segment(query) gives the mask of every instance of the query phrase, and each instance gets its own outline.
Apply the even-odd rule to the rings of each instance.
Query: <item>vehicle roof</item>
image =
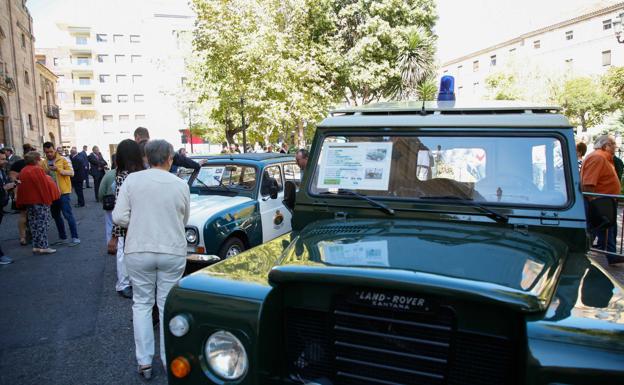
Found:
[[[399,127],[404,126],[439,127],[531,127],[568,128],[572,126],[560,112],[560,107],[515,101],[486,101],[469,103],[465,102],[408,101],[404,102],[389,102],[370,104],[364,106],[339,108],[331,111],[329,116],[318,127]]]
[[[223,160],[230,161],[250,161],[267,163],[283,161],[290,160],[295,160],[294,155],[290,154],[274,153],[238,153],[236,154],[229,154],[207,155],[203,155],[191,156],[192,159],[206,159],[209,161],[219,161]]]

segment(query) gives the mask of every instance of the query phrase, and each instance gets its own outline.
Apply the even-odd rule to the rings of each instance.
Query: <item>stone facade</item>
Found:
[[[58,77],[46,66],[46,57],[43,55],[36,55],[36,61],[37,93],[41,119],[41,123],[43,128],[44,140],[53,142],[57,146],[62,146],[62,139],[60,129],[60,122],[59,107],[57,101],[57,97],[56,86]]]
[[[0,141],[0,145],[16,147],[19,154],[23,143],[30,143],[39,148],[44,138],[41,113],[37,101],[37,83],[34,52],[34,38],[32,26],[32,18],[26,6],[26,0],[0,0]]]

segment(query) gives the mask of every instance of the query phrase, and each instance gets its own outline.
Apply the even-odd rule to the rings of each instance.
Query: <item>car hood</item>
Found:
[[[237,196],[233,197],[229,196],[215,195],[203,195],[191,194],[190,211],[190,216],[188,224],[202,228],[207,218],[216,213],[236,206],[240,204],[252,201],[253,200],[247,197]]]
[[[306,227],[293,242],[270,272],[269,281],[274,285],[290,282],[312,281],[377,286],[391,285],[396,288],[428,291],[439,294],[445,293],[474,298],[479,298],[505,304],[524,312],[541,311],[549,304],[569,248],[558,239],[547,235],[515,230],[511,228],[496,226],[418,221],[354,221],[319,221]]]

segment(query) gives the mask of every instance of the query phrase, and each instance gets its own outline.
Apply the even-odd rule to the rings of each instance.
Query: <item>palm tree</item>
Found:
[[[432,100],[431,93],[431,78],[434,73],[435,37],[419,27],[413,27],[406,33],[406,45],[404,51],[399,54],[398,59],[398,63],[401,73],[401,79],[391,91],[392,98],[402,100],[417,97],[427,96],[427,99]],[[425,83],[427,87],[422,89],[426,95],[420,95],[419,86],[424,87]]]

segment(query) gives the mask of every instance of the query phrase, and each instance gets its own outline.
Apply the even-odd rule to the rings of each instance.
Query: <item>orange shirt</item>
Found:
[[[582,186],[594,186],[594,193],[620,195],[620,183],[615,170],[613,159],[613,155],[608,152],[601,149],[597,149],[586,157],[582,164],[581,173]]]

